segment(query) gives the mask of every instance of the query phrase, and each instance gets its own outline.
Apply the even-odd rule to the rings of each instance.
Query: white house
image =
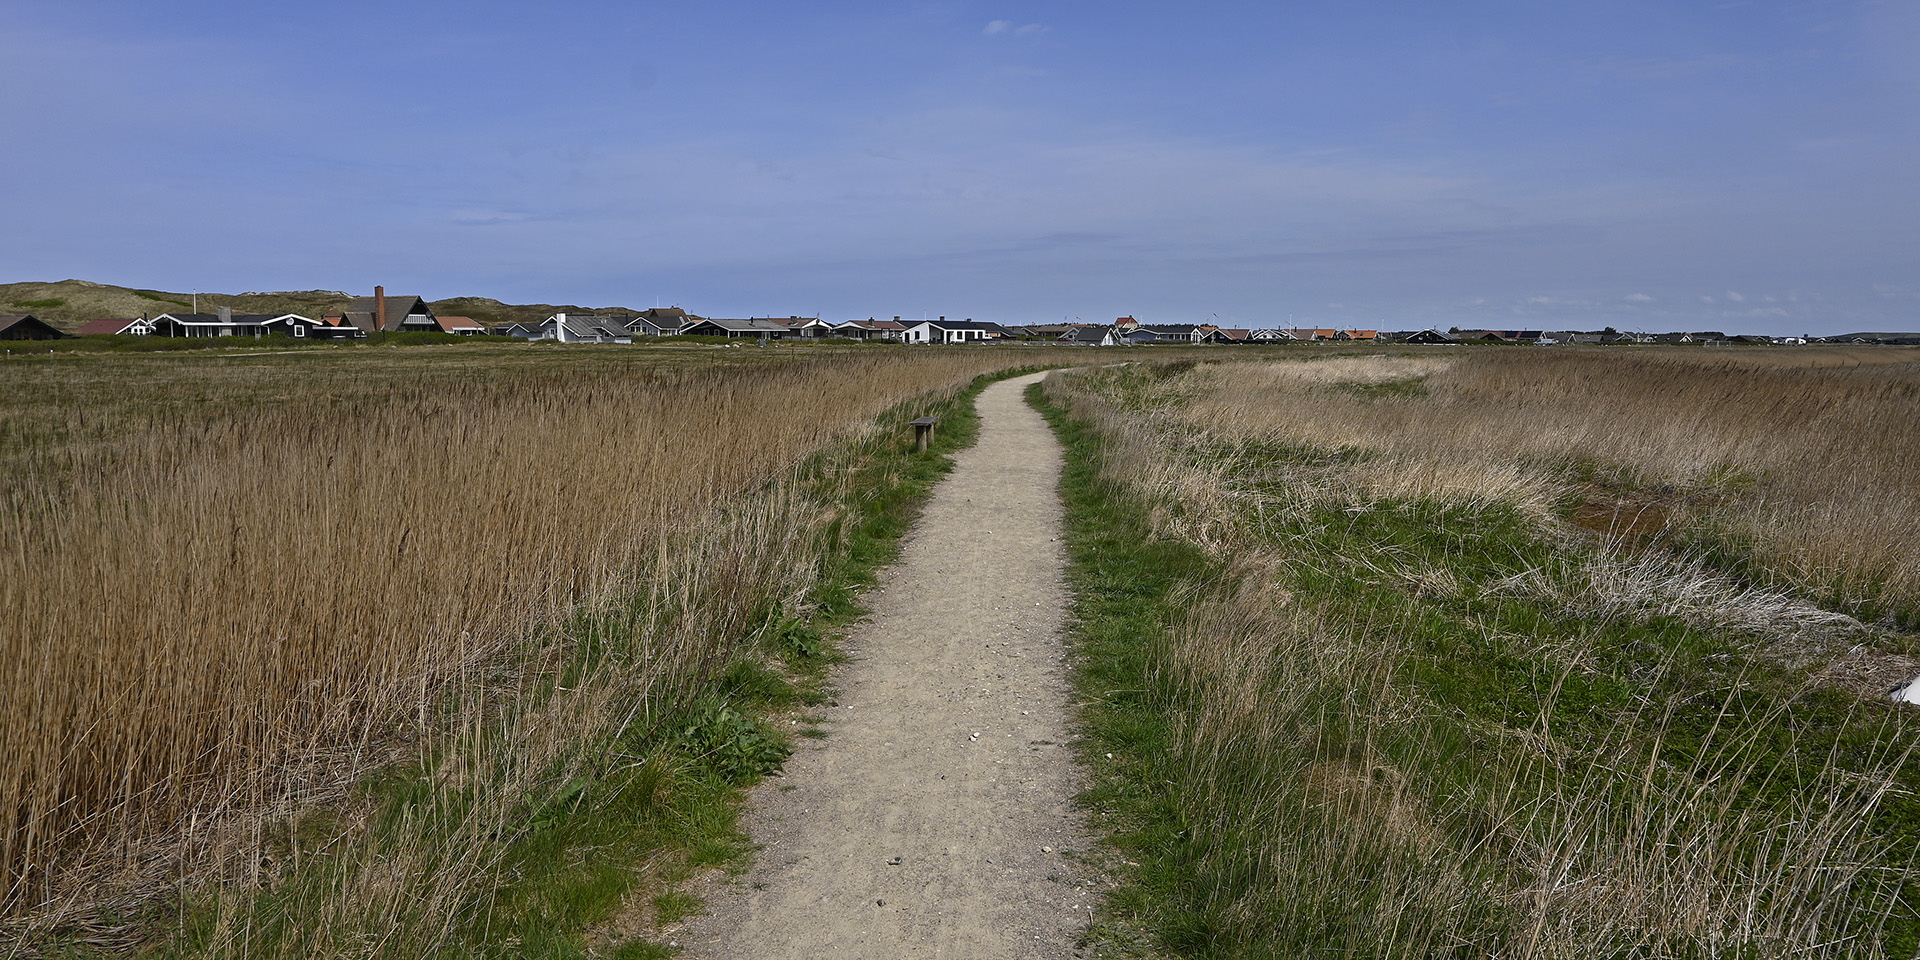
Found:
[[[950,344],[987,341],[1004,337],[1006,331],[999,325],[991,322],[949,321],[943,317],[936,320],[902,321],[906,326],[902,339],[908,344]]]
[[[152,335],[155,330],[154,324],[143,316],[134,318],[113,318],[93,320],[81,325],[76,331],[76,335]]]

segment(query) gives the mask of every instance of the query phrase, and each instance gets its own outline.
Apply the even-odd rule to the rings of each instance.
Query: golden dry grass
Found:
[[[1199,395],[1182,416],[1221,436],[1355,448],[1379,454],[1353,471],[1372,494],[1471,501],[1518,500],[1543,508],[1564,494],[1569,467],[1593,472],[1598,484],[1587,493],[1677,526],[1700,520],[1698,533],[1728,540],[1785,582],[1843,604],[1869,603],[1881,609],[1920,608],[1920,416],[1920,357],[1910,350],[1811,348],[1747,352],[1624,350],[1484,350],[1351,358],[1293,364],[1231,363],[1201,367],[1183,387]]]
[[[757,599],[791,589],[814,559],[805,543],[823,517],[771,482],[828,442],[857,434],[889,406],[1034,357],[1002,351],[737,351],[502,351],[478,348],[275,358],[17,359],[1,369],[0,470],[5,479],[0,562],[0,897],[11,911],[59,909],[87,884],[119,871],[129,883],[167,882],[189,863],[223,859],[219,846],[254,842],[220,828],[236,814],[338,790],[402,738],[446,740],[440,777],[473,781],[491,758],[473,713],[467,731],[433,731],[442,682],[481,676],[506,648],[578,610],[635,594],[680,616],[660,618],[647,661],[616,670],[627,691],[696,676]],[[571,736],[605,721],[606,684],[595,695],[554,701],[515,721],[551,743],[516,751],[522,781],[540,778]],[[363,871],[329,908],[367,912],[381,881]],[[397,882],[394,909],[423,910],[420,889]],[[458,861],[456,849],[408,853]],[[491,808],[496,819],[516,809],[509,797]]]

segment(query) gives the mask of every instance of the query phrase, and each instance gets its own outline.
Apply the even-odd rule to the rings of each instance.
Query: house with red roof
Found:
[[[95,335],[152,335],[155,331],[155,325],[144,316],[134,318],[110,318],[90,320],[76,329],[76,335],[86,336]]]

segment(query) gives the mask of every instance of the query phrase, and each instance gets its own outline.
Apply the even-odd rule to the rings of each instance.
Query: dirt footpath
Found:
[[[980,441],[960,455],[878,590],[866,598],[874,616],[854,631],[824,740],[803,742],[780,777],[770,778],[752,800],[745,825],[763,847],[750,873],[709,893],[710,915],[692,920],[673,937],[691,956],[717,958],[1052,958],[1073,956],[1096,892],[1075,857],[1088,843],[1071,798],[1081,784],[1067,742],[1067,680],[1060,637],[1064,604],[1061,510],[1056,489],[1062,453],[1045,423],[1021,398],[1037,375],[994,384],[980,397]]]

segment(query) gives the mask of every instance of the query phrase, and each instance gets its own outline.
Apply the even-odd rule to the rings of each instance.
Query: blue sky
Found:
[[[593,305],[675,303],[708,315],[967,316],[1008,321],[1115,317],[1253,325],[1618,327],[1788,333],[1920,327],[1920,2],[1135,4],[1131,3],[403,3],[0,1],[0,154],[0,280],[82,278],[177,290],[370,289]]]

